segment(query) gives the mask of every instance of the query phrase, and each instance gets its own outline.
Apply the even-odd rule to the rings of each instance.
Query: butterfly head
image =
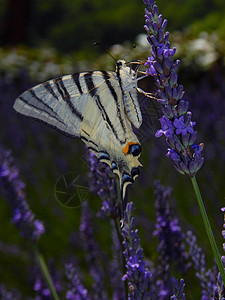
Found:
[[[118,60],[116,63],[116,72],[120,78],[125,79],[126,82],[128,83],[130,80],[130,84],[135,78],[136,80],[136,74],[133,69],[129,66],[127,64],[124,60]]]

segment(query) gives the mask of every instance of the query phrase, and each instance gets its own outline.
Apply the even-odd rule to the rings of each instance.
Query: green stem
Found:
[[[55,289],[55,287],[52,280],[51,276],[48,270],[48,268],[43,256],[42,255],[39,251],[37,247],[38,246],[34,246],[34,250],[36,258],[43,276],[45,279],[51,293],[54,300],[59,300],[59,297]]]
[[[121,234],[121,230],[119,229],[118,222],[115,218],[114,221],[114,222],[118,238],[121,245],[121,249],[123,253],[124,248],[123,246],[123,242]],[[118,202],[120,203],[121,207],[121,211],[123,214],[123,204],[121,198],[121,193],[119,180],[116,181],[117,185],[117,192]],[[122,260],[123,264],[122,269],[123,267],[123,274],[126,274],[126,261],[124,256],[122,252]],[[128,299],[128,287],[125,281],[124,281],[125,299]]]
[[[121,245],[121,249],[123,253],[124,248],[123,247],[121,233],[120,229],[119,231],[118,223],[114,218],[114,222],[117,233],[117,235]],[[123,274],[126,274],[126,261],[124,256],[122,252],[122,258],[123,264],[122,269],[123,267]],[[125,297],[125,299],[128,299],[128,287],[126,283],[126,281],[124,281]]]
[[[225,273],[223,265],[221,259],[215,240],[210,224],[204,205],[201,195],[195,176],[191,178],[192,183],[196,196],[201,213],[205,227],[211,246],[212,250],[218,266],[218,268],[224,283],[225,285]]]

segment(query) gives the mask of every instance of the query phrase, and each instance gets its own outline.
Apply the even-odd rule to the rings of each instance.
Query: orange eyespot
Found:
[[[131,149],[130,145],[131,146],[132,145],[136,145],[140,147],[141,146],[137,143],[132,142],[128,142],[124,148],[123,147],[123,152],[125,155],[129,153],[130,152],[132,152]]]

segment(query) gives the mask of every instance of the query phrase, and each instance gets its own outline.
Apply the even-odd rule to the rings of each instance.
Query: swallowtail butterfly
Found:
[[[89,150],[96,154],[99,160],[108,164],[119,177],[122,195],[124,198],[126,190],[126,186],[134,181],[139,174],[139,167],[141,164],[138,159],[141,152],[141,145],[136,135],[133,131],[133,127],[138,128],[142,125],[142,115],[138,100],[138,94],[143,92],[138,86],[138,80],[137,73],[130,67],[126,66],[125,61],[119,60],[116,64],[116,72],[97,71],[77,73],[60,77],[38,85],[22,93],[15,101],[14,108],[19,113],[29,117],[37,119],[45,123],[67,135],[80,138],[87,146]]]

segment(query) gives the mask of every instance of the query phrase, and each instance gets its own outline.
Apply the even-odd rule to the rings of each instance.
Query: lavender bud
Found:
[[[179,84],[177,88],[178,91],[178,95],[177,96],[179,100],[183,95],[184,91],[183,93],[183,85]]]
[[[162,25],[162,14],[159,14],[157,22],[158,24],[159,29]]]
[[[168,97],[160,90],[158,90],[157,93],[157,97],[162,98],[160,99],[167,100],[168,102]]]
[[[165,85],[165,91],[166,95],[170,100],[172,97],[172,90],[170,86],[168,84],[166,87]]]
[[[147,40],[152,47],[152,42],[149,36],[148,35]],[[147,27],[147,28],[146,32],[147,31],[148,34],[149,30],[147,26],[145,25],[146,27],[145,26],[145,30],[146,28]]]
[[[173,134],[172,136],[167,137],[167,139],[166,140],[169,146],[174,149],[175,147],[175,142]]]
[[[159,43],[158,42],[158,41],[154,35],[151,35],[150,37],[152,44],[153,44],[157,47]],[[154,24],[153,23],[153,25],[154,25]],[[153,28],[154,28],[154,27],[153,26]]]
[[[185,146],[183,147],[188,147],[189,145],[189,143],[190,133],[185,133],[187,134],[182,134],[181,138],[182,142],[182,144]]]
[[[197,167],[198,163],[199,162],[191,161],[190,162],[188,166],[189,167],[189,171],[191,174],[195,174],[196,172]]]
[[[172,93],[172,98],[175,100],[177,100],[177,89],[175,86],[172,91],[173,95]]]
[[[163,63],[163,67],[168,69],[169,70],[170,70],[173,64],[173,60],[171,58],[167,57],[168,58],[164,58]]]
[[[156,5],[154,5],[152,11],[152,13],[155,19],[158,15],[158,6]]]
[[[187,113],[188,108],[189,106],[189,102],[182,99],[181,99],[178,104],[177,108],[177,112],[179,116],[184,115],[186,113]],[[178,94],[177,97],[178,99]]]
[[[150,34],[149,27],[146,25],[144,25],[144,29],[146,30],[147,34]],[[148,35],[147,39],[150,44],[151,44],[149,36]]]
[[[162,109],[163,114],[166,114],[169,119],[172,119],[174,115],[172,109],[170,105],[165,105]]]
[[[177,72],[178,69],[180,64],[180,60],[178,58],[175,63],[173,65],[171,69],[171,71],[176,72]]]
[[[164,36],[163,31],[162,29],[159,29],[158,34],[158,39],[159,43],[161,43],[163,39]]]
[[[178,150],[176,151],[181,152],[182,148],[181,144],[179,143],[175,143],[175,150]]]
[[[169,38],[169,32],[167,31],[164,36],[164,42],[168,42]],[[166,21],[167,21],[167,20],[166,19]]]
[[[186,174],[189,174],[189,170],[186,165],[182,162],[180,162],[179,165],[180,169]]]
[[[155,60],[154,65],[154,67],[158,73],[163,74],[163,69],[161,65],[157,62]]]
[[[158,103],[160,103],[162,105],[167,105],[168,104],[168,100],[161,99],[157,99]]]
[[[179,173],[183,175],[186,175],[180,168],[178,164],[175,162],[174,166],[175,168],[178,172]]]
[[[192,144],[196,141],[197,137],[197,131],[194,131],[194,132],[190,134],[189,143],[188,141],[188,146],[194,145]]]
[[[171,158],[173,160],[177,162],[181,161],[180,160],[180,157],[178,153],[173,149],[168,148],[168,152],[167,152],[166,156]]]
[[[167,25],[167,19],[164,19],[161,27],[162,27],[163,32],[164,31]]]
[[[191,122],[191,120],[192,114],[189,110],[184,117],[183,121],[184,119],[184,124],[187,126],[189,126]]]
[[[154,34],[157,35],[158,33],[158,27],[157,23],[153,22],[152,27],[153,25]]]
[[[169,82],[170,87],[172,88],[177,85],[177,79],[178,77],[176,73],[175,72],[171,72],[169,78],[168,82]]]

